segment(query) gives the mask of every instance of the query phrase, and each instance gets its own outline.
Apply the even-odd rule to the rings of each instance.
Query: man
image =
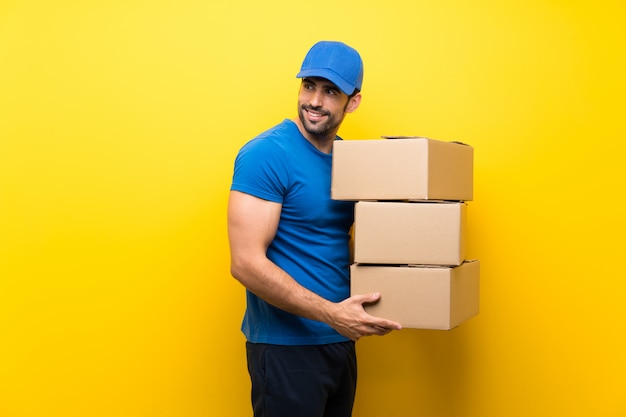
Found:
[[[397,323],[368,315],[363,308],[364,304],[377,302],[380,294],[350,295],[349,273],[350,255],[349,243],[354,203],[330,200],[332,148],[345,115],[356,110],[361,100],[363,65],[358,51],[342,43],[323,41],[314,45],[307,54],[297,77],[302,79],[298,97],[298,118],[285,120],[244,145],[236,158],[228,209],[228,226],[231,254],[231,274],[247,288],[247,307],[242,326],[246,339],[248,367],[252,383],[252,403],[255,417],[347,417],[351,415],[356,387],[356,359],[354,342],[364,335],[384,335],[401,326]]]

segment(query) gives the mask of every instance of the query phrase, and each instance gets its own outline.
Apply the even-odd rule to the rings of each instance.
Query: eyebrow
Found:
[[[317,83],[311,78],[306,77],[302,79],[302,82],[307,82],[314,85],[318,86],[318,83],[322,85],[322,87],[339,91],[341,91],[336,85],[329,80],[320,77],[316,78],[319,80]]]

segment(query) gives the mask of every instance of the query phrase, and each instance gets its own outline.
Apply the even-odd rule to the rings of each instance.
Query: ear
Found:
[[[349,99],[349,101],[346,107],[346,113],[351,113],[355,111],[359,106],[361,101],[361,93],[359,92]]]

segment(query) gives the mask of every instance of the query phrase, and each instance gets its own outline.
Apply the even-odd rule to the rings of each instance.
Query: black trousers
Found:
[[[291,346],[246,343],[248,368],[252,383],[252,404],[255,417],[351,417],[356,388],[357,369],[355,345],[352,341],[323,345]]]

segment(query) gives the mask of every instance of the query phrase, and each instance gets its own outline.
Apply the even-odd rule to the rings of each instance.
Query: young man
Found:
[[[248,367],[252,383],[252,403],[255,417],[347,417],[351,415],[356,385],[356,359],[354,342],[364,335],[384,335],[401,327],[398,323],[368,315],[362,305],[377,302],[379,294],[350,295],[349,269],[350,259],[349,240],[353,217],[353,203],[330,200],[332,148],[345,115],[356,110],[361,100],[363,65],[358,51],[342,43],[323,41],[314,45],[307,54],[297,77],[302,79],[298,97],[298,118],[285,120],[244,145],[236,158],[228,209],[228,227],[231,255],[231,274],[247,288],[247,307],[242,326],[246,339]]]

